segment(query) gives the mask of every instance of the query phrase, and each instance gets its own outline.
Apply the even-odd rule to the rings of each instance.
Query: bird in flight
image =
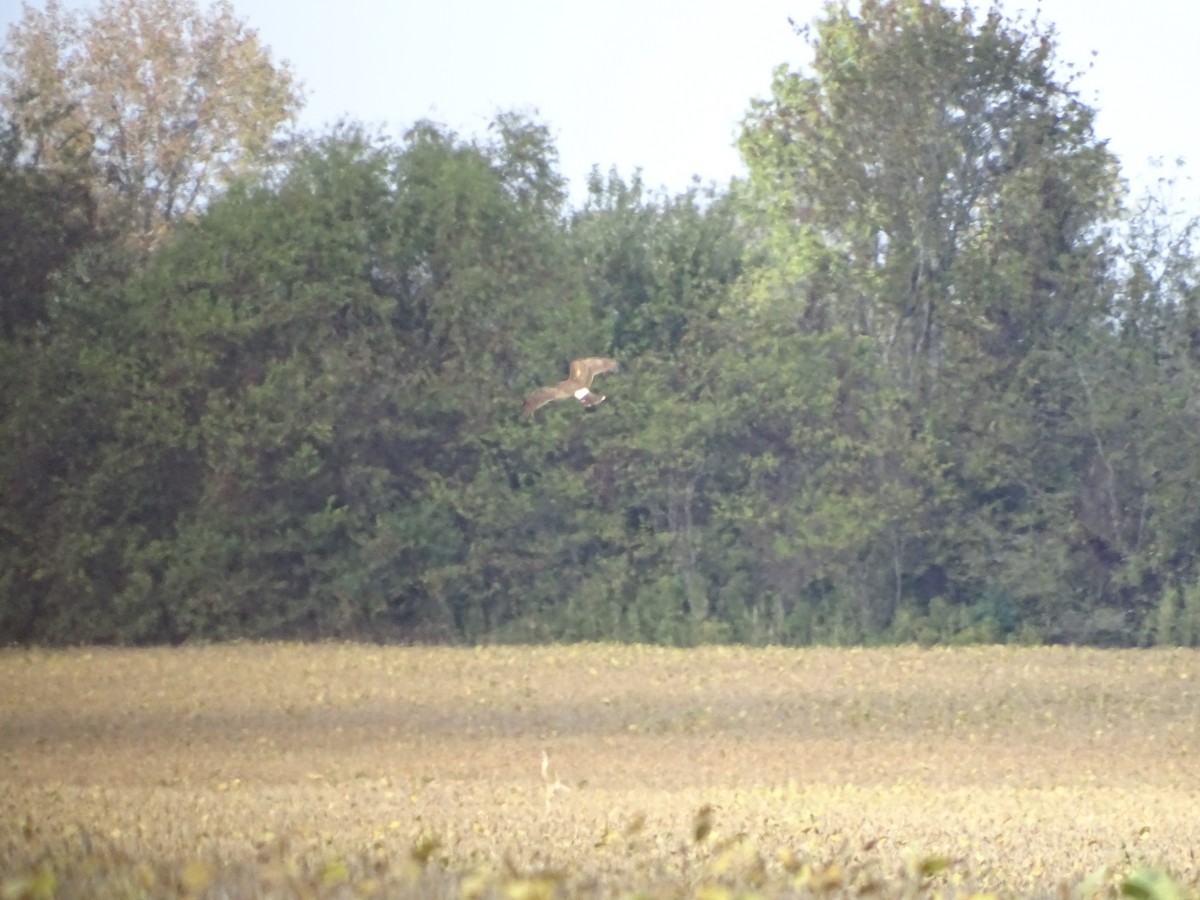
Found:
[[[552,386],[541,387],[528,394],[523,405],[522,413],[530,417],[538,408],[552,401],[574,397],[586,407],[593,407],[605,400],[605,395],[591,391],[591,385],[594,377],[599,374],[617,372],[620,368],[614,358],[578,358],[570,363],[568,378]]]

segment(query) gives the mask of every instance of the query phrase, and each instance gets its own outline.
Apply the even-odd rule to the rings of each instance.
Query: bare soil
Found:
[[[945,893],[1057,894],[1063,885],[1104,896],[1143,861],[1195,891],[1200,880],[1200,651],[993,647],[956,649],[667,649],[602,645],[466,649],[241,644],[177,649],[0,652],[0,864],[7,896],[33,895],[47,877],[60,895],[127,884],[143,894],[289,893],[303,883],[321,895],[389,894],[398,882],[426,895],[695,894],[707,891]]]

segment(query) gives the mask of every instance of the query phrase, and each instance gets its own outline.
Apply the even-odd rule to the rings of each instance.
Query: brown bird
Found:
[[[591,385],[595,376],[599,374],[617,372],[619,368],[617,361],[611,358],[583,358],[571,361],[567,379],[559,382],[553,386],[542,387],[533,391],[526,397],[522,411],[523,415],[530,416],[540,407],[550,402],[574,396],[586,407],[594,407],[604,400],[605,396],[591,390]]]

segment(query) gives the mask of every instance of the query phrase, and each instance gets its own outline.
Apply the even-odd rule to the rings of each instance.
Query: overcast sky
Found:
[[[431,118],[465,135],[480,134],[497,111],[533,111],[555,134],[563,171],[578,199],[589,168],[616,166],[624,176],[641,166],[648,185],[680,191],[696,176],[722,184],[743,171],[732,141],[752,96],[766,96],[775,65],[805,63],[805,47],[786,21],[810,22],[822,12],[821,0],[739,0],[735,3],[670,0],[607,0],[603,3],[549,0],[235,0],[232,4],[280,58],[289,60],[309,92],[303,125],[319,129],[343,116],[400,131],[419,118]],[[1200,84],[1200,3],[1148,0],[1136,4],[1082,0],[1042,0],[1041,19],[1058,27],[1061,61],[1085,70],[1079,83],[1083,99],[1098,110],[1098,136],[1109,140],[1133,183],[1145,186],[1161,172],[1148,165],[1151,158],[1188,157],[1187,173],[1200,180],[1200,114],[1193,90]],[[16,0],[0,0],[0,16],[6,28],[20,7]],[[1195,181],[1184,186],[1180,200],[1200,212]],[[1001,4],[1009,15],[1037,7],[1035,2]]]

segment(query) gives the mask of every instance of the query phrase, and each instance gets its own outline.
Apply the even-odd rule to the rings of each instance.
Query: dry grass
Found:
[[[1097,651],[1073,649],[683,650],[609,646],[442,649],[247,644],[204,648],[0,652],[0,895],[389,895],[538,897],[558,893],[684,895],[850,893],[1057,894],[1065,883],[1079,895],[1113,895],[1142,860],[1162,867],[1194,893],[1200,872],[1200,654],[1195,651]]]

